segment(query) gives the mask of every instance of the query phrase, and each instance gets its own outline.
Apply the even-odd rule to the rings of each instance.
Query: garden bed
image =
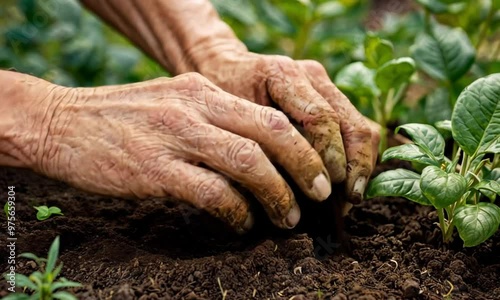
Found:
[[[401,199],[374,199],[354,208],[344,222],[348,241],[344,248],[335,243],[327,224],[323,224],[324,231],[311,230],[317,223],[302,224],[295,231],[287,232],[274,229],[269,223],[263,224],[247,235],[237,236],[227,231],[224,226],[207,215],[164,201],[155,199],[142,201],[117,199],[87,194],[24,170],[0,168],[0,187],[5,198],[7,185],[16,186],[18,253],[31,252],[44,257],[57,234],[61,236],[61,260],[64,264],[63,276],[82,283],[84,287],[73,290],[80,299],[223,299],[222,291],[227,292],[226,299],[319,299],[400,299],[405,297],[419,299],[441,299],[447,294],[453,299],[500,299],[500,233],[478,247],[464,249],[458,236],[451,245],[443,246],[436,222],[438,217],[429,209]],[[36,220],[33,205],[59,206],[65,215],[41,222]],[[18,271],[24,274],[34,272],[34,264],[23,259],[18,261]],[[0,296],[5,296],[6,284],[3,280],[0,287]],[[6,247],[1,247],[0,257],[7,257]],[[1,270],[7,270],[6,259],[2,259]],[[306,223],[311,216],[306,210],[304,219]],[[7,238],[2,230],[2,241]]]

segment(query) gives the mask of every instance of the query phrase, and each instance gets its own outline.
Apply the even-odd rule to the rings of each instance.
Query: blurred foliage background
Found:
[[[455,96],[467,85],[476,78],[500,71],[500,0],[232,0],[212,0],[219,13],[252,52],[288,55],[296,59],[316,59],[323,64],[332,78],[362,112],[387,126],[393,123],[418,122],[432,123],[449,117]],[[14,68],[65,86],[93,86],[135,82],[168,75],[160,66],[144,55],[126,40],[80,6],[77,0],[3,0],[0,9],[0,68]],[[406,66],[405,80],[381,82],[374,77],[399,73]],[[393,89],[380,87],[398,83]],[[391,110],[389,114],[384,114],[383,110]]]

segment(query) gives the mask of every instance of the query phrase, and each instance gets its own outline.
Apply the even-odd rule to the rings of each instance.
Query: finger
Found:
[[[365,120],[369,127],[371,132],[372,148],[372,152],[373,166],[375,166],[377,162],[378,156],[380,138],[381,130],[381,125],[376,122],[366,117],[364,117]]]
[[[190,159],[203,163],[235,180],[251,191],[261,203],[274,224],[279,227],[289,229],[294,227],[300,219],[300,210],[290,188],[269,160],[256,142],[242,137],[209,124],[199,123],[191,126],[182,132],[182,138],[190,148],[186,149],[190,155]]]
[[[312,87],[308,79],[296,65],[294,61],[285,57],[276,57],[267,68],[269,73],[266,83],[270,96],[279,106],[283,111],[287,113],[304,127],[308,138],[316,151],[320,154],[329,173],[332,182],[336,183],[341,182],[346,178],[346,160],[344,147],[339,125],[339,118],[337,114],[324,98]]]
[[[373,169],[374,163],[373,157],[378,152],[373,152],[373,146],[371,130],[364,118],[341,92],[336,87],[331,81],[324,68],[318,63],[314,61],[301,61],[299,63],[306,72],[310,81],[313,86],[328,102],[339,115],[341,132],[345,147],[347,159],[347,170],[346,187],[349,201],[356,204],[360,202],[363,198],[364,191],[368,182],[368,179]]]
[[[144,186],[153,191],[153,196],[160,197],[170,195],[176,198],[187,202],[198,208],[206,211],[213,216],[220,219],[233,228],[239,233],[243,233],[249,230],[253,226],[254,220],[249,208],[249,203],[239,192],[235,190],[223,176],[215,173],[206,169],[189,164],[180,160],[170,160],[162,163],[161,159],[155,161],[154,165],[143,169],[148,171],[142,172],[139,178],[139,182]]]
[[[325,200],[331,194],[331,186],[329,176],[321,158],[304,137],[296,130],[283,113],[273,108],[252,103],[225,93],[220,93],[210,97],[212,102],[218,102],[214,105],[209,105],[211,109],[206,112],[207,119],[216,126],[257,142],[271,159],[284,167],[301,189],[309,198],[319,201]]]

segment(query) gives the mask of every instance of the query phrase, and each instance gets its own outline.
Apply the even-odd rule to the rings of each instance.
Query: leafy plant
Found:
[[[435,127],[422,124],[408,124],[397,127],[396,131],[403,129],[412,139],[415,144],[406,144],[391,148],[383,153],[382,162],[394,158],[417,163],[424,167],[420,175],[410,170],[400,169],[383,172],[372,180],[367,189],[367,198],[379,196],[399,196],[424,205],[431,205],[436,208],[444,242],[450,242],[455,226],[466,247],[475,246],[483,242],[496,232],[500,224],[500,207],[494,203],[500,191],[500,74],[494,74],[475,81],[464,90],[459,96],[450,121],[442,122],[436,125],[443,130],[450,130],[455,142],[452,160],[445,157],[445,140]]]
[[[406,91],[411,77],[416,69],[414,60],[410,57],[394,58],[394,46],[390,41],[382,39],[372,34],[367,35],[364,44],[365,62],[355,62],[344,67],[336,76],[335,81],[339,88],[352,97],[355,97],[361,105],[372,103],[375,119],[382,127],[380,147],[381,152],[385,150],[387,146],[387,140],[386,129],[389,123],[395,117],[393,112],[396,106],[402,99]]]
[[[60,242],[59,237],[56,237],[49,250],[47,259],[39,257],[31,253],[26,253],[20,254],[20,257],[28,258],[34,260],[38,265],[41,271],[35,271],[28,277],[24,275],[16,273],[15,278],[17,286],[32,291],[31,295],[23,293],[12,293],[2,299],[4,300],[48,300],[52,299],[69,300],[76,300],[77,298],[71,294],[65,291],[58,291],[59,289],[64,288],[81,287],[80,283],[73,282],[61,277],[57,280],[56,279],[62,269],[62,263],[56,267],[56,262],[58,258]]]
[[[36,218],[41,221],[48,219],[49,218],[53,215],[63,215],[60,208],[53,206],[49,208],[50,207],[44,206],[34,206],[34,207],[37,211]]]

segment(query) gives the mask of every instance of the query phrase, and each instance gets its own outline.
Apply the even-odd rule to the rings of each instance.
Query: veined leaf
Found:
[[[368,34],[365,39],[364,45],[365,51],[365,63],[368,67],[373,68],[377,68],[394,58],[394,51],[393,46],[391,42],[370,34]]]
[[[423,205],[432,205],[421,192],[419,185],[420,179],[420,175],[411,171],[404,169],[397,169],[384,172],[378,175],[378,176],[371,180],[367,188],[367,198],[371,198],[379,196],[388,196],[403,197]]]
[[[340,70],[335,79],[335,83],[341,90],[349,92],[353,94],[358,97],[370,97],[377,96],[381,93],[376,86],[374,80],[374,71],[368,68],[361,62],[356,62],[346,66]]]
[[[466,179],[462,175],[455,173],[448,173],[436,166],[427,166],[422,172],[420,183],[420,187],[424,196],[437,208],[444,208],[456,202],[463,196],[466,191],[467,183]]]
[[[500,72],[477,80],[467,87],[460,95],[458,99],[452,115],[452,130],[453,136],[465,153],[471,156],[475,154],[483,152],[491,146],[495,150],[498,145],[492,145],[493,141],[498,140],[500,133]]]
[[[437,80],[446,81],[446,80],[455,81],[467,72],[475,61],[475,50],[466,33],[461,28],[452,28],[442,25],[434,24],[431,30],[431,34],[425,33],[418,36],[414,45],[411,50],[412,55],[416,62],[418,67]]]
[[[423,124],[412,123],[408,124],[402,125],[396,128],[396,134],[400,129],[404,129],[407,133],[412,139],[414,143],[420,147],[426,154],[434,160],[441,163],[444,159],[444,153],[445,143],[444,139],[441,135],[433,126]]]
[[[457,208],[454,215],[454,223],[456,226],[460,236],[464,242],[464,247],[472,247],[480,244],[485,241],[497,231],[500,224],[500,208],[494,204],[485,202],[481,202],[475,205],[468,204]]]
[[[397,159],[409,161],[419,163],[426,165],[433,165],[440,166],[440,162],[435,160],[430,157],[418,146],[414,144],[405,144],[398,146],[387,149],[383,154],[381,158],[382,162],[392,159]]]
[[[402,57],[404,58],[394,59],[387,62],[377,69],[375,76],[375,82],[380,89],[385,92],[392,88],[398,88],[402,84],[408,82],[415,71],[415,63],[413,59],[408,57]]]

